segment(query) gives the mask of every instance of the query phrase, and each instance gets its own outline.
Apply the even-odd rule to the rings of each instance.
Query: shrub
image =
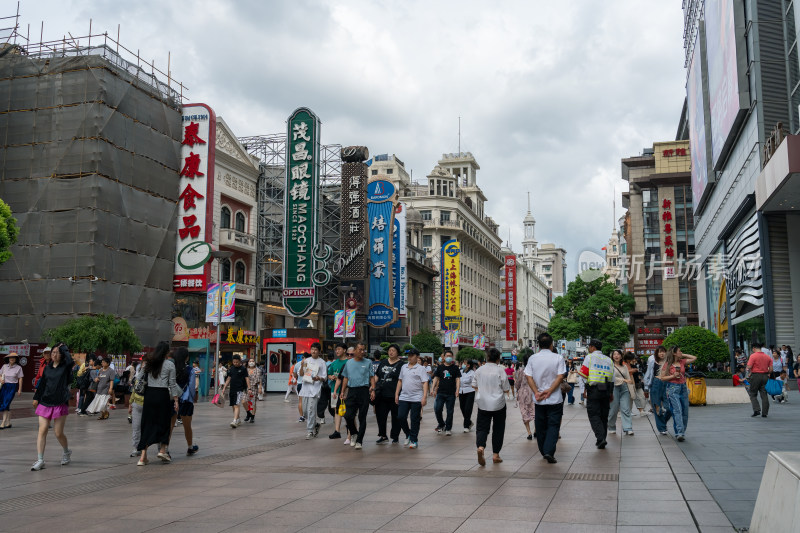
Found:
[[[485,361],[485,352],[481,350],[471,347],[458,348],[458,352],[456,358],[459,361],[472,360]]]
[[[700,369],[705,369],[709,363],[724,362],[729,360],[730,356],[728,345],[719,337],[709,330],[698,326],[686,326],[675,331],[664,340],[663,344],[668,350],[671,346],[676,345],[680,348],[682,352],[696,356],[697,360],[694,365]]]

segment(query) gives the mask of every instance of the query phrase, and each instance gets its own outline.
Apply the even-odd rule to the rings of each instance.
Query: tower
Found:
[[[523,248],[523,261],[528,268],[537,275],[539,275],[539,259],[537,255],[538,244],[535,238],[535,225],[536,221],[531,212],[530,201],[530,194],[528,191],[528,212],[523,220],[524,232],[524,237],[522,242]]]

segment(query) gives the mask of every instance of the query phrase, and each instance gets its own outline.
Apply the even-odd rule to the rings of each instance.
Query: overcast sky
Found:
[[[117,1],[21,0],[21,23],[37,37],[43,20],[45,40],[87,34],[91,17],[93,33],[115,34],[120,23],[122,43],[165,70],[170,51],[172,76],[189,87],[190,101],[207,103],[241,136],[284,132],[286,117],[298,106],[308,106],[321,117],[323,144],[365,144],[372,154],[395,153],[418,180],[424,180],[443,153],[458,150],[458,116],[462,117],[461,149],[473,153],[481,167],[477,178],[489,201],[485,211],[501,225],[501,236],[519,253],[527,190],[531,193],[538,242],[554,242],[566,248],[570,273],[582,248],[602,248],[611,234],[613,190],[617,186],[617,217],[622,215],[619,193],[628,187],[620,178],[620,158],[636,155],[654,142],[674,139],[685,91],[682,42],[682,13],[679,2],[649,2],[641,0],[491,1],[388,0],[328,2],[320,0],[254,1],[194,0],[186,3],[163,0]],[[16,9],[15,2],[3,0],[4,15]]]

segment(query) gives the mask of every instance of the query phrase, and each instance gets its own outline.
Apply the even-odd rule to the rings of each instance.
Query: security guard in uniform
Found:
[[[613,383],[613,361],[602,353],[602,342],[593,338],[588,345],[588,353],[579,372],[586,378],[586,399],[587,411],[591,427],[596,437],[596,447],[603,450],[607,444],[606,437],[608,430],[608,417],[614,388]]]

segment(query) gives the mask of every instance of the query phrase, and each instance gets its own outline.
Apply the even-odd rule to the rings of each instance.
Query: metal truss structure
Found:
[[[275,305],[281,305],[284,214],[286,134],[240,137],[239,141],[249,153],[257,157],[260,162],[260,172],[257,188],[258,217],[257,254],[257,290],[262,302]],[[323,244],[328,244],[332,250],[329,266],[338,259],[340,246],[341,200],[341,145],[323,145],[321,149],[319,234]],[[320,289],[321,315],[333,314],[339,300],[338,280],[334,279],[331,283]]]

